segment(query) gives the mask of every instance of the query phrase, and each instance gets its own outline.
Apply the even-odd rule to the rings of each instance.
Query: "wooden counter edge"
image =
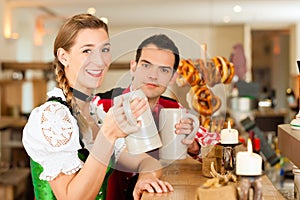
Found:
[[[280,124],[282,125],[278,125],[278,147],[282,155],[286,156],[289,159],[297,166],[300,167],[300,160],[299,153],[298,153],[300,150],[300,130],[293,130],[290,126],[289,124]]]

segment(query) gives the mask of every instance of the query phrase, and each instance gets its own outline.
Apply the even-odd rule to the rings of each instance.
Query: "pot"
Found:
[[[233,110],[245,112],[247,111],[251,111],[257,109],[258,105],[258,100],[252,97],[231,97],[230,99],[229,97],[228,104],[229,108],[231,108]]]

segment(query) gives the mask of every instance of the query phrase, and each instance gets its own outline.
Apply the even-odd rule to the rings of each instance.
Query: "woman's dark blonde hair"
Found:
[[[56,76],[56,80],[59,88],[61,88],[66,97],[66,103],[74,109],[74,105],[73,94],[65,73],[65,66],[58,60],[57,56],[57,52],[59,48],[63,48],[65,51],[69,52],[75,42],[75,40],[80,30],[85,29],[96,29],[103,28],[108,34],[108,28],[106,23],[105,23],[97,17],[93,15],[89,14],[79,14],[67,19],[65,22],[60,28],[55,40],[54,45],[54,56],[55,58],[53,62],[54,72]]]
[[[108,34],[108,28],[106,24],[97,17],[90,14],[78,14],[66,20],[66,21],[60,28],[55,40],[54,45],[54,54],[55,58],[54,63],[54,67],[56,76],[56,80],[59,88],[61,88],[66,96],[67,102],[69,104],[73,96],[67,79],[65,73],[64,69],[64,65],[58,60],[57,56],[57,52],[59,48],[63,48],[65,51],[69,52],[71,48],[74,44],[79,31],[83,29],[96,29],[103,28]]]

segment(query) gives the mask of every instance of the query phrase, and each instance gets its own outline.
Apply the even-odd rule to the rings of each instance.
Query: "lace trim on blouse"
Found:
[[[66,145],[70,140],[72,136],[73,129],[72,124],[68,115],[68,110],[67,110],[59,104],[51,104],[46,107],[45,107],[41,117],[41,128],[43,135],[50,145],[54,147],[58,147],[64,145]]]
[[[76,173],[83,165],[83,163],[78,156],[78,151],[81,147],[79,141],[79,130],[76,119],[72,115],[69,109],[65,106],[58,102],[51,101],[45,103],[39,107],[35,108],[31,113],[27,123],[24,128],[22,142],[29,156],[43,167],[43,171],[40,176],[40,179],[45,180],[52,180],[61,173],[68,174]]]

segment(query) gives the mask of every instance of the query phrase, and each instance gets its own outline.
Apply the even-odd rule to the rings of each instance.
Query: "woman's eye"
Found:
[[[84,50],[83,49],[83,53],[91,53],[92,50],[88,49]]]
[[[107,53],[105,52],[110,52],[110,48],[104,48],[103,47],[102,52]]]

